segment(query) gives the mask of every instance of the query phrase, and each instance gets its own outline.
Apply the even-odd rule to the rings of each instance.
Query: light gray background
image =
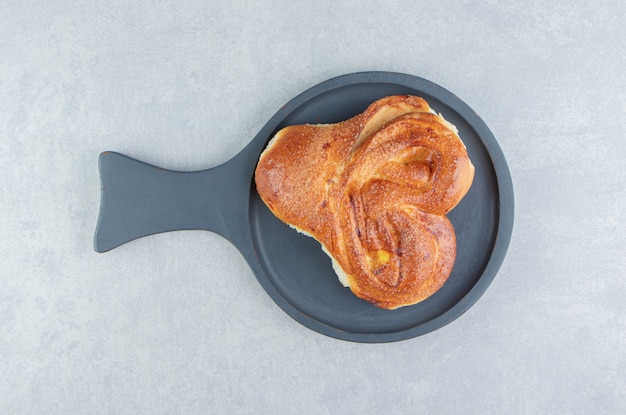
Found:
[[[299,413],[303,414],[374,413],[521,413],[626,413],[626,192],[625,188],[626,80],[626,8],[623,1],[579,2],[411,2],[255,1],[119,2],[116,1],[4,1],[0,8],[0,414]],[[238,153],[284,103],[307,88],[336,75],[365,70],[399,71],[424,77],[444,86],[472,106],[491,128],[508,159],[516,191],[515,228],[508,255],[491,288],[471,310],[450,325],[428,335],[393,344],[356,344],[324,337],[292,321],[263,291],[240,254],[223,238],[207,232],[177,232],[140,239],[105,254],[93,253],[92,241],[100,197],[97,157],[102,150],[114,150],[169,169],[196,170],[218,165]]]

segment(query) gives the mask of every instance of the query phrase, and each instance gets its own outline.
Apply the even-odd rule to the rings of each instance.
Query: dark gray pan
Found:
[[[447,90],[425,79],[404,74],[384,72],[365,72],[345,75],[321,83],[302,93],[280,108],[247,147],[223,165],[197,172],[176,172],[155,167],[113,152],[102,152],[99,161],[102,187],[100,212],[95,237],[95,251],[104,252],[139,237],[167,231],[199,229],[218,233],[234,244],[246,260],[263,288],[283,311],[308,328],[335,338],[359,342],[390,342],[411,338],[437,329],[456,319],[473,305],[485,291],[495,276],[505,256],[512,232],[514,213],[513,186],[505,158],[496,140],[486,125],[471,108]],[[328,258],[315,240],[299,234],[274,217],[257,195],[253,175],[258,158],[270,138],[283,126],[306,123],[332,123],[342,121],[361,112],[376,99],[395,94],[410,94],[424,97],[436,111],[457,126],[476,170],[474,182],[466,197],[449,215],[457,235],[457,259],[451,275],[441,290],[420,304],[391,311],[379,309],[357,298],[339,283]],[[188,258],[206,262],[207,258]]]

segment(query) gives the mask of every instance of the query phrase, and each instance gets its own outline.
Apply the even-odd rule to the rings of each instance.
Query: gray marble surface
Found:
[[[573,2],[399,2],[189,1],[185,2],[7,1],[0,4],[0,318],[0,414],[171,414],[178,413],[253,414],[420,413],[449,414],[626,413],[626,98],[626,7],[624,1]],[[94,253],[92,244],[100,197],[97,157],[102,150],[115,150],[169,169],[194,170],[215,166],[235,156],[282,105],[305,89],[334,76],[364,70],[398,71],[427,78],[449,89],[475,109],[490,127],[507,157],[516,188],[515,226],[509,252],[497,277],[482,299],[457,321],[428,335],[392,344],[358,344],[328,338],[301,326],[281,311],[263,291],[240,254],[222,237],[203,231],[174,232],[140,239],[105,254]]]

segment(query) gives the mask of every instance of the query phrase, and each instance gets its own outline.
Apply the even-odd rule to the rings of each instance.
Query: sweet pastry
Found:
[[[435,293],[450,275],[456,257],[456,237],[452,225],[445,215],[459,203],[472,184],[474,168],[455,127],[433,111],[424,99],[413,96],[390,96],[374,102],[362,113],[348,120],[334,124],[288,126],[273,137],[260,157],[255,173],[256,188],[263,201],[277,217],[299,231],[316,239],[331,258],[334,269],[343,285],[349,287],[355,295],[381,308],[392,309],[418,303]]]

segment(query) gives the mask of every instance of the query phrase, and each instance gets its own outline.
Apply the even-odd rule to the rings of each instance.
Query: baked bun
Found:
[[[432,295],[444,284],[453,267],[456,254],[456,239],[452,225],[445,215],[459,203],[472,184],[474,168],[455,127],[433,111],[424,99],[413,96],[390,96],[374,102],[362,113],[348,120],[335,124],[290,126],[278,131],[261,155],[255,173],[257,192],[275,216],[299,231],[316,239],[332,260],[333,267],[343,285],[349,287],[355,295],[381,308],[392,309],[417,303]]]

